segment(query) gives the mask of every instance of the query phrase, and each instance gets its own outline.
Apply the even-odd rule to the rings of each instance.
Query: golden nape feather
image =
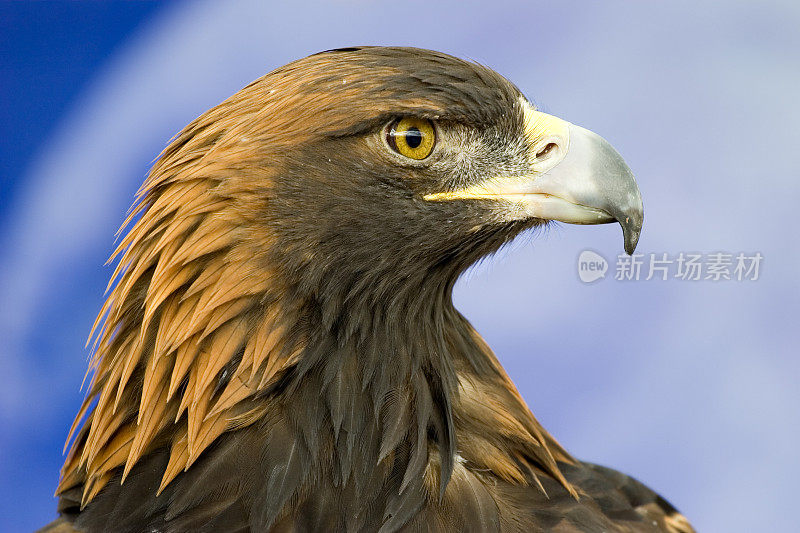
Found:
[[[621,222],[627,248],[636,245],[643,215],[638,189],[622,159],[597,135],[596,150],[578,154],[583,130],[536,110],[511,83],[487,68],[435,52],[410,48],[365,47],[335,50],[305,58],[271,72],[196,119],[171,141],[152,168],[120,233],[129,227],[109,261],[117,261],[105,302],[92,329],[89,391],[70,431],[69,448],[58,489],[61,516],[50,531],[289,531],[692,531],[687,521],[663,499],[630,477],[573,459],[533,416],[490,348],[452,304],[452,287],[465,269],[523,232],[555,220],[582,223]],[[570,187],[582,180],[613,192],[570,203]],[[597,175],[560,175],[564,168],[599,168]],[[575,158],[607,158],[595,165],[573,165]]]
[[[280,290],[280,280],[264,271],[263,256],[271,236],[261,234],[258,249],[240,225],[250,207],[240,187],[255,190],[269,186],[262,172],[234,185],[225,176],[231,172],[247,173],[247,159],[258,155],[257,146],[247,147],[236,126],[224,112],[227,106],[252,106],[260,91],[244,92],[192,122],[163,152],[137,196],[137,202],[121,228],[134,224],[108,261],[119,261],[109,285],[109,294],[92,329],[95,350],[88,372],[94,372],[87,397],[70,431],[69,441],[89,411],[66,459],[57,493],[82,483],[84,506],[106,484],[115,468],[124,467],[122,479],[150,447],[170,442],[172,453],[161,487],[194,462],[201,452],[223,432],[255,421],[265,406],[246,401],[259,390],[264,390],[281,370],[294,362],[299,346],[288,346],[283,332],[293,310],[266,300],[266,289]],[[217,391],[217,376],[226,366],[231,367],[225,388]]]

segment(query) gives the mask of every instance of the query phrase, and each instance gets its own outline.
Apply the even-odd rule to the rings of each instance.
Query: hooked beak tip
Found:
[[[633,254],[637,246],[641,232],[641,222],[634,224],[629,223],[629,218],[626,218],[625,222],[619,221],[623,231],[624,246],[625,252],[629,255]]]

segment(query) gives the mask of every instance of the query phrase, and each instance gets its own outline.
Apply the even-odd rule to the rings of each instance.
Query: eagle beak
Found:
[[[637,246],[643,222],[643,206],[640,193],[631,171],[621,156],[605,139],[586,129],[535,110],[527,102],[523,102],[526,138],[530,146],[529,155],[530,172],[514,176],[497,176],[462,190],[425,195],[426,200],[486,199],[508,202],[511,206],[511,216],[516,219],[537,218],[576,224],[599,224],[617,222],[622,226],[625,251],[631,255]]]
[[[604,138],[589,130],[566,122],[560,129],[566,129],[566,149],[562,158],[556,153],[554,164],[543,161],[546,170],[537,172],[518,189],[530,215],[542,218],[576,224],[599,224],[617,221],[622,226],[625,252],[632,254],[638,242],[643,222],[643,205],[640,193],[632,172],[621,156]],[[559,150],[561,139],[555,137],[548,142],[556,145],[549,150]],[[539,161],[535,160],[532,165],[535,169]]]

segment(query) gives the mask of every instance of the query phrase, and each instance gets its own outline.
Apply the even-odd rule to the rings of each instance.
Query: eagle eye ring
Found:
[[[433,150],[436,140],[436,130],[433,123],[429,120],[415,117],[404,117],[393,121],[386,127],[386,142],[391,149],[399,154],[414,160],[421,160],[427,158]]]

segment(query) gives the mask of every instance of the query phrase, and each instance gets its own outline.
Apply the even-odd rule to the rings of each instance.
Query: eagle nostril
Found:
[[[541,159],[545,158],[553,152],[557,148],[557,144],[552,142],[546,144],[543,148],[536,153],[536,159]]]

